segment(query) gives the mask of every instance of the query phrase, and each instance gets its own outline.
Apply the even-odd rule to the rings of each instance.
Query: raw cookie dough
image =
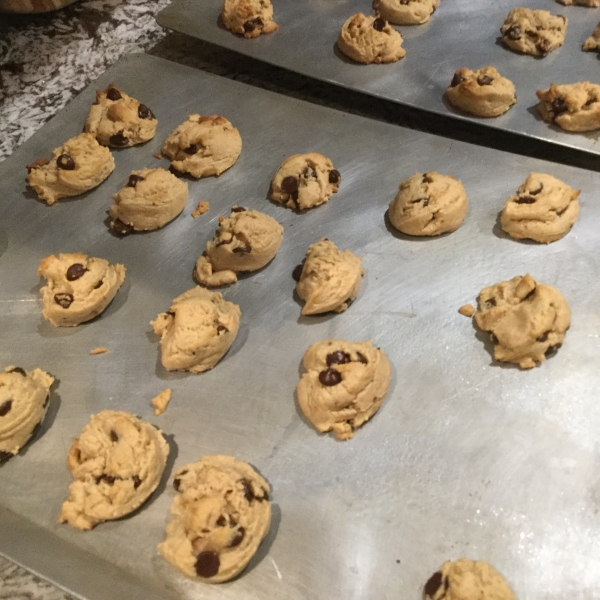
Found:
[[[102,313],[112,300],[125,279],[126,268],[120,264],[110,265],[106,260],[99,258],[90,258],[80,253],[50,255],[41,261],[36,273],[47,279],[47,285],[41,289],[44,318],[55,326],[75,326],[91,319]]]
[[[587,7],[595,8],[600,7],[600,0],[556,0],[561,4],[568,6],[573,5],[577,5]]]
[[[458,69],[455,74],[450,85],[446,91],[448,99],[452,105],[476,116],[483,117],[495,117],[505,113],[512,106],[516,103],[515,85],[509,80],[501,75],[492,65],[475,71],[465,68]]]
[[[334,168],[330,159],[319,153],[308,153],[290,156],[281,164],[271,183],[270,198],[290,208],[301,210],[314,207],[326,203],[332,194],[337,193],[341,180],[341,174]]]
[[[173,483],[176,493],[171,508],[171,521],[167,524],[165,540],[158,545],[158,550],[169,563],[191,578],[208,583],[219,583],[232,579],[246,567],[269,530],[271,519],[270,486],[249,464],[228,456],[216,455],[204,457],[197,462],[180,467],[175,471]]]
[[[184,370],[194,373],[200,373],[213,368],[228,350],[237,335],[241,313],[239,306],[223,299],[222,294],[197,286],[174,299],[168,312],[160,313],[155,320],[151,322],[155,333],[160,336],[161,358],[163,366],[169,371]]]
[[[4,372],[0,372],[0,464],[17,453],[32,436],[45,417],[49,402],[50,389],[54,381],[53,377],[38,368],[28,372],[19,367],[7,367]]]
[[[120,148],[133,146],[148,141],[154,137],[158,121],[150,109],[111,84],[105,91],[96,91],[96,103],[91,106],[86,122],[85,130],[95,136],[98,142],[104,146],[111,146]]]
[[[429,580],[425,586],[425,600],[515,600],[515,596],[508,584],[499,572],[492,566],[482,561],[473,561],[466,559],[461,559],[455,562],[446,561],[440,568]]]
[[[585,40],[581,50],[587,51],[591,51],[600,52],[600,22],[598,24],[590,36]]]
[[[373,346],[371,341],[360,342],[356,343],[333,339],[327,339],[309,346],[304,356],[303,363],[306,372],[302,376],[296,388],[298,402],[304,414],[320,433],[332,431],[338,440],[352,439],[355,431],[373,416],[379,410],[387,391],[391,377],[391,366],[383,351]]]
[[[529,274],[523,277],[519,276],[483,289],[478,296],[478,308],[474,317],[479,328],[492,334],[494,343],[494,360],[516,363],[523,369],[532,368],[545,360],[546,355],[561,347],[571,320],[571,311],[566,301],[559,291],[552,287],[537,283]]]
[[[159,229],[179,215],[185,207],[188,196],[188,184],[163,168],[149,169],[145,168],[131,173],[127,185],[113,195],[114,202],[109,209],[111,220],[110,227],[123,234],[133,231],[142,231]]]
[[[51,205],[61,198],[79,195],[97,186],[108,177],[115,167],[114,159],[109,149],[100,145],[96,140],[94,136],[88,133],[82,133],[68,140],[61,146],[53,150],[51,160],[40,159],[28,167],[28,183],[36,192],[40,199]]]
[[[225,27],[234,33],[239,34],[248,39],[257,37],[262,34],[267,34],[275,31],[280,27],[273,21],[273,8],[271,0],[224,0],[221,16]]]
[[[534,10],[527,8],[516,8],[510,11],[501,29],[502,39],[508,47],[518,52],[543,57],[563,45],[568,22],[567,18],[561,15],[556,16],[545,10]]]
[[[539,90],[535,93],[540,101],[537,107],[542,119],[549,123],[554,123],[566,131],[583,132],[595,130],[600,128],[600,85],[587,82],[576,82],[578,83],[558,85],[551,84],[549,90]]]
[[[426,23],[439,5],[439,0],[373,0],[373,8],[379,15],[393,24],[398,25],[416,25]]]
[[[297,282],[296,289],[297,295],[306,302],[301,311],[303,315],[312,315],[332,311],[338,313],[343,312],[349,307],[356,297],[360,288],[364,271],[362,267],[362,260],[355,255],[350,250],[340,251],[334,243],[324,238],[308,247],[303,263],[295,268],[293,274],[294,278]]]
[[[366,16],[362,13],[357,13],[348,19],[343,25],[339,35],[337,43],[339,50],[357,62],[367,64],[371,63],[376,64],[395,62],[405,56],[406,52],[401,46],[403,41],[401,34],[390,26],[386,20],[380,17]]]
[[[559,240],[569,232],[577,219],[579,212],[579,205],[578,198],[580,191],[571,188],[559,180],[549,175],[540,173],[531,173],[525,181],[518,189],[516,194],[511,196],[505,203],[501,216],[502,229],[512,237],[516,239],[530,239],[542,243],[549,243]]]
[[[222,285],[223,277],[230,283],[237,281],[236,273],[254,271],[263,267],[273,259],[281,244],[283,237],[283,228],[275,219],[261,212],[240,207],[234,206],[229,217],[220,216],[219,226],[213,239],[207,243],[205,253],[196,262],[195,277],[200,283],[208,287]]]
[[[172,389],[167,388],[155,396],[151,401],[151,405],[153,406],[155,415],[158,416],[164,413],[172,397]]]
[[[172,166],[179,172],[188,173],[196,178],[211,176],[218,176],[233,165],[240,155],[242,148],[242,141],[238,130],[225,118],[217,115],[203,116],[196,114],[192,114],[167,137],[162,149],[162,154],[172,161]]]
[[[416,173],[400,184],[399,192],[389,206],[389,218],[393,226],[403,233],[416,236],[434,236],[454,231],[460,227],[467,213],[469,201],[465,189],[460,181],[451,176],[439,174],[433,170],[424,174]]]
[[[159,484],[169,453],[169,447],[162,434],[161,430],[125,411],[105,410],[91,416],[90,421],[83,429],[79,438],[74,439],[67,457],[67,465],[74,479],[69,488],[69,497],[63,504],[58,521],[82,530],[89,530],[101,522],[120,518],[132,512],[142,505]]]

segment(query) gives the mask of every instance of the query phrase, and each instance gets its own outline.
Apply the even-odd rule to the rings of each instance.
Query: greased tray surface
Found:
[[[421,109],[593,153],[600,154],[599,131],[584,134],[568,133],[541,120],[535,108],[537,89],[547,89],[551,83],[570,83],[583,80],[599,83],[598,54],[581,51],[582,45],[600,19],[600,10],[580,7],[565,7],[552,0],[528,0],[525,4],[519,0],[443,0],[428,24],[417,26],[396,26],[404,38],[405,58],[391,65],[359,65],[343,55],[336,47],[337,36],[345,19],[358,12],[372,15],[371,0],[274,0],[274,18],[281,28],[276,32],[250,41],[233,35],[218,21],[223,0],[173,0],[172,4],[158,14],[157,21],[163,26],[293,71],[375,96]],[[490,119],[472,117],[451,106],[443,95],[455,72],[460,66],[475,69],[491,64],[516,85],[518,103],[502,116]],[[525,5],[530,8],[539,8],[567,16],[569,20],[564,46],[542,59],[515,53],[502,45],[499,31],[511,8]]]
[[[420,599],[423,584],[444,560],[467,556],[489,561],[505,574],[521,600],[578,600],[600,595],[600,506],[598,368],[600,321],[598,306],[600,263],[598,248],[600,175],[447,140],[315,106],[144,55],[121,60],[49,122],[0,167],[0,363],[44,368],[60,379],[48,417],[34,443],[0,469],[0,551],[89,599],[175,598],[204,599]],[[93,413],[105,408],[125,408],[160,426],[172,442],[171,468],[213,453],[231,454],[255,465],[273,486],[274,518],[271,532],[247,571],[235,582],[211,587],[186,580],[157,554],[174,491],[164,482],[146,505],[133,516],[83,532],[55,523],[71,479],[65,464],[66,450]],[[158,359],[157,338],[147,323],[192,285],[191,269],[222,215],[236,202],[266,212],[285,225],[284,243],[273,263],[222,292],[242,309],[241,329],[231,350],[214,370],[201,375],[165,372]],[[220,177],[190,182],[190,197],[184,214],[160,231],[117,239],[103,224],[111,195],[124,184],[131,169],[168,163],[154,158],[165,137],[189,112],[225,114],[240,130],[244,147],[238,162]],[[159,118],[156,138],[144,146],[115,152],[116,171],[90,194],[46,207],[25,189],[25,166],[80,131],[95,91],[112,82],[149,106]],[[327,337],[374,340],[389,356],[394,372],[388,396],[379,413],[346,443],[318,435],[300,416],[293,396],[306,346]],[[561,350],[540,367],[527,372],[495,364],[469,320],[456,312],[483,287],[525,272],[561,290],[573,309],[572,327]],[[55,329],[42,319],[36,268],[42,256],[75,250],[126,264],[126,285],[100,319],[76,328]],[[581,190],[581,218],[565,239],[548,246],[514,242],[495,229],[497,211],[531,171],[549,172]],[[383,216],[402,179],[426,169],[454,175],[463,181],[471,202],[467,219],[456,233],[431,240],[412,239],[390,232]],[[358,299],[345,314],[301,318],[291,273],[309,245],[324,235],[363,258],[366,275]],[[270,179],[284,156],[305,151],[323,151],[343,174],[341,189],[327,204],[300,215],[266,200]],[[153,416],[149,400],[164,387],[173,388],[173,400],[162,417]],[[201,198],[210,201],[210,212],[195,220],[189,215]],[[89,356],[94,346],[108,346],[110,354]]]

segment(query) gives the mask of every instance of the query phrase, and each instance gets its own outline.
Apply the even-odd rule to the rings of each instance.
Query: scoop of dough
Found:
[[[262,34],[268,34],[277,30],[280,27],[273,21],[273,8],[271,0],[224,0],[221,16],[225,27],[234,33],[241,35],[246,39],[255,38]]]

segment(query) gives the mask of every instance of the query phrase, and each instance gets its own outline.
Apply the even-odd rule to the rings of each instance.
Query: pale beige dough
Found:
[[[369,341],[361,342],[351,342],[333,339],[327,339],[309,346],[304,356],[303,363],[306,372],[302,376],[296,388],[298,402],[303,412],[319,432],[333,431],[336,438],[342,440],[352,439],[355,431],[373,416],[379,409],[385,397],[391,378],[391,367],[386,355]]]
[[[571,312],[568,304],[559,291],[552,287],[538,283],[529,275],[516,277],[483,289],[478,296],[478,308],[474,317],[479,328],[492,334],[494,343],[494,358],[499,361],[515,363],[524,369],[532,368],[545,360],[546,355],[560,348],[563,342],[571,321]]]
[[[174,299],[168,312],[160,313],[155,320],[151,322],[155,333],[160,336],[161,358],[163,366],[170,371],[189,371],[193,373],[199,373],[212,369],[228,350],[237,335],[241,313],[239,306],[223,299],[222,294],[197,286]]]
[[[298,295],[306,303],[301,311],[303,315],[312,315],[332,311],[338,313],[344,312],[355,299],[360,289],[364,271],[362,267],[362,259],[353,254],[350,250],[340,251],[334,243],[324,238],[309,247],[302,265],[298,266],[294,272],[294,276],[297,280],[296,291]]]
[[[399,32],[392,28],[386,20],[380,17],[366,16],[362,13],[357,13],[349,18],[342,27],[337,42],[338,47],[343,53],[359,63],[371,64],[391,63],[403,58],[407,52],[402,48],[403,38]]]
[[[37,274],[42,276],[48,281],[40,291],[42,296],[44,318],[55,326],[75,326],[92,319],[103,312],[113,299],[125,279],[126,269],[122,264],[111,265],[105,259],[89,257],[80,253],[50,255],[43,259],[38,268]]]
[[[439,0],[373,0],[373,8],[379,15],[393,24],[398,25],[418,25],[428,22],[431,16],[439,6]]]
[[[600,52],[600,22],[598,24],[590,36],[585,40],[581,50],[588,51]],[[600,3],[600,0],[597,1]]]
[[[226,118],[217,115],[203,116],[196,114],[192,114],[167,137],[162,149],[162,154],[171,160],[173,167],[178,171],[189,174],[196,178],[211,176],[218,176],[233,165],[240,155],[242,148],[242,141],[239,132]]]
[[[54,204],[59,198],[76,196],[94,188],[104,181],[112,172],[115,166],[113,157],[109,149],[99,144],[93,135],[86,133],[82,133],[68,140],[61,146],[52,151],[52,157],[49,161],[41,159],[28,166],[28,183],[36,192],[41,200],[50,205]]]
[[[558,85],[551,84],[549,90],[539,90],[535,93],[540,101],[537,108],[543,120],[549,123],[553,123],[566,131],[583,132],[600,129],[600,85],[587,82],[576,82],[578,83]]]
[[[50,389],[54,381],[52,376],[38,368],[31,371],[26,371],[19,367],[7,367],[4,372],[0,372],[0,464],[16,454],[27,442],[32,436],[45,417],[48,408],[50,397]]]
[[[172,389],[167,388],[155,396],[151,401],[151,403],[154,409],[154,415],[158,416],[164,413],[172,397]]]
[[[534,10],[527,8],[516,8],[510,11],[501,29],[502,39],[508,47],[518,52],[543,57],[563,45],[568,23],[568,19],[561,15],[553,15],[547,10]]]
[[[579,211],[578,197],[581,191],[571,188],[556,178],[546,174],[538,173],[531,173],[525,181],[518,189],[516,194],[511,196],[505,203],[501,216],[502,229],[515,239],[530,239],[542,243],[550,243],[558,240],[565,236],[571,229],[578,217]]]
[[[158,545],[158,550],[168,562],[190,578],[209,583],[218,583],[230,580],[244,569],[269,531],[271,520],[270,486],[249,464],[229,456],[216,455],[204,457],[197,462],[180,467],[175,471],[173,483],[176,493],[171,508],[171,521],[167,524],[165,540]]]
[[[224,24],[227,29],[248,39],[257,37],[262,34],[268,34],[277,30],[279,27],[273,19],[273,8],[271,0],[224,0],[221,16]]]
[[[556,0],[561,4],[568,6],[572,5],[576,5],[593,8],[597,8],[600,7],[600,0]]]
[[[105,410],[91,416],[90,421],[83,429],[79,438],[74,439],[67,457],[67,465],[74,479],[69,488],[69,496],[62,506],[59,522],[69,524],[77,529],[88,530],[101,522],[120,518],[132,512],[144,503],[160,482],[169,453],[169,447],[162,434],[161,430],[125,411]]]
[[[455,231],[459,228],[467,214],[469,202],[465,189],[460,181],[451,176],[441,174],[433,171],[422,174],[416,173],[400,184],[399,192],[389,206],[389,218],[393,226],[403,233],[416,236],[434,236]]]

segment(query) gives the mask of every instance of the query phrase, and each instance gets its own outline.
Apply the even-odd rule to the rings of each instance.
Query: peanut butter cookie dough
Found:
[[[387,391],[391,377],[391,366],[383,351],[374,347],[370,341],[356,343],[333,339],[327,339],[310,346],[304,355],[303,364],[306,371],[302,376],[296,388],[298,402],[303,412],[320,433],[332,431],[336,438],[342,440],[352,439],[355,431],[367,421],[379,410]]]
[[[549,90],[539,90],[535,93],[540,101],[537,108],[544,121],[555,124],[566,131],[579,132],[593,131],[600,128],[600,85],[587,82],[576,82],[578,83],[558,85],[551,84]]]
[[[63,504],[59,520],[81,530],[89,530],[101,522],[120,518],[132,512],[144,503],[160,482],[169,452],[169,447],[160,430],[125,411],[104,410],[92,416],[89,423],[83,429],[79,438],[74,439],[67,457],[67,465],[74,478],[69,487],[69,497]]]
[[[209,583],[218,583],[228,581],[244,570],[269,530],[271,521],[270,486],[249,464],[229,456],[216,455],[203,457],[200,461],[178,468],[174,474],[173,484],[176,494],[171,507],[171,520],[167,526],[165,539],[157,548],[166,560],[190,578]]]
[[[568,22],[567,18],[561,15],[556,16],[545,10],[534,10],[527,8],[516,8],[510,11],[501,29],[502,40],[508,47],[518,52],[534,56],[543,57],[563,45]]]
[[[435,11],[439,5],[439,0],[373,0],[373,8],[379,15],[393,24],[398,25],[418,25],[428,22],[431,16]]]
[[[582,49],[584,51],[589,51],[600,52],[600,22],[598,24],[592,33],[584,42]]]
[[[280,27],[273,21],[273,8],[271,0],[224,0],[221,16],[224,24],[229,30],[248,39],[257,37],[262,34],[268,34],[275,31]]]
[[[587,7],[594,8],[600,7],[600,0],[557,0],[559,3],[567,6],[576,5]]]

